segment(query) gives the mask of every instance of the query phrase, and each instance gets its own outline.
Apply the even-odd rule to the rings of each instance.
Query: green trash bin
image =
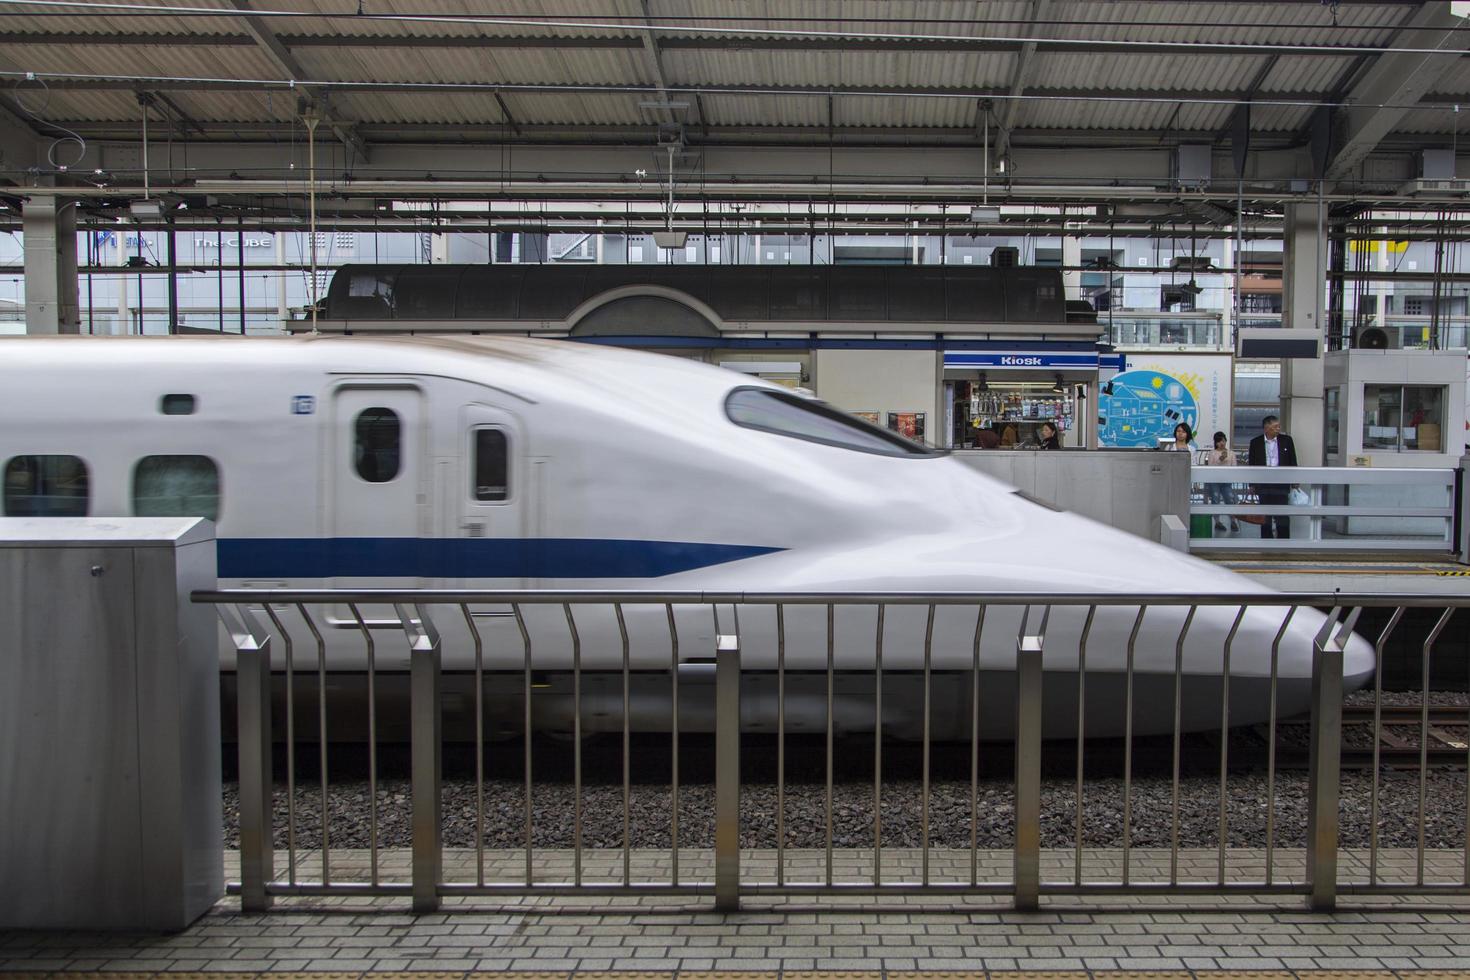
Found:
[[[1212,515],[1202,514],[1191,515],[1190,524],[1190,539],[1208,539],[1212,537],[1213,531]]]

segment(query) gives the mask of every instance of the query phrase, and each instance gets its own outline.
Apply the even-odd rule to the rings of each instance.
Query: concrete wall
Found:
[[[1168,514],[1178,517],[1187,528],[1189,521],[1191,454],[1150,451],[1102,451],[1066,452],[971,450],[955,452],[956,458],[982,472],[1006,482],[1049,504],[1158,542],[1161,516]]]
[[[820,349],[814,352],[813,386],[819,397],[846,411],[879,412],[880,424],[886,424],[888,412],[923,412],[926,416],[926,441],[938,445],[948,445],[939,403],[941,354],[934,351]]]

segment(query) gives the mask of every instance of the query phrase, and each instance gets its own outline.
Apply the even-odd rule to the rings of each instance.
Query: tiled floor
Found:
[[[281,899],[268,914],[243,914],[235,898],[226,898],[191,928],[175,935],[0,932],[0,970],[42,974],[52,971],[119,971],[134,974],[313,972],[319,980],[337,980],[371,971],[427,971],[449,980],[477,971],[538,971],[547,977],[613,971],[654,971],[660,980],[711,980],[699,971],[739,971],[744,980],[768,980],[749,971],[804,980],[803,971],[866,971],[864,980],[915,980],[904,971],[965,971],[1085,971],[1123,977],[1114,971],[1361,971],[1354,980],[1389,980],[1393,971],[1460,970],[1470,980],[1470,902],[1464,896],[1343,898],[1374,903],[1325,915],[1304,911],[1295,896],[1170,897],[1161,895],[1049,897],[1041,913],[1014,913],[1007,895],[785,897],[753,894],[740,914],[717,915],[705,895],[581,896],[451,896],[436,914],[409,915],[408,899],[326,896]],[[1179,861],[1181,879],[1213,880],[1219,871],[1216,852],[1184,852]],[[788,879],[819,880],[825,870],[825,852],[788,852]],[[1463,851],[1426,854],[1426,879],[1457,880],[1463,875]],[[621,851],[584,853],[583,872],[589,881],[621,876]],[[524,873],[524,852],[486,852],[486,881]],[[930,853],[931,876],[969,878],[969,852]],[[871,853],[838,852],[833,876],[855,880],[871,873]],[[473,851],[445,855],[446,881],[475,881],[479,861]],[[1401,881],[1417,873],[1417,855],[1386,851],[1380,855],[1379,871]],[[1131,855],[1130,871],[1141,878],[1167,874],[1169,854],[1139,851]],[[1262,853],[1227,852],[1226,880],[1260,874]],[[884,854],[884,876],[917,876],[919,854],[898,851]],[[1120,855],[1089,851],[1083,859],[1088,878],[1118,875]],[[366,855],[333,851],[335,879],[360,878]],[[1010,862],[988,853],[976,859],[982,880],[1005,880]],[[383,852],[379,870],[387,879],[407,880],[407,854]],[[570,871],[567,854],[538,854],[538,879]],[[707,873],[705,854],[681,855],[681,874],[697,880]],[[1300,854],[1274,854],[1274,869],[1289,880],[1300,874]],[[773,854],[746,853],[746,873],[765,875],[773,869]],[[1047,877],[1071,875],[1071,852],[1050,853]],[[1342,880],[1358,879],[1365,871],[1364,856],[1347,854]],[[318,873],[320,855],[301,854],[296,869],[303,880]],[[646,870],[667,870],[668,854],[634,853]],[[276,864],[283,878],[288,864],[283,853]],[[827,972],[820,980],[852,980]]]

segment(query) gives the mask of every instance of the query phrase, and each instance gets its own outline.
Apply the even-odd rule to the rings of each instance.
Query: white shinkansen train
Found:
[[[0,459],[6,515],[198,515],[216,519],[221,586],[571,589],[799,593],[982,592],[1231,594],[1269,591],[1231,572],[1078,516],[1048,509],[951,458],[776,386],[682,359],[567,342],[509,338],[231,338],[0,338]],[[936,737],[969,737],[971,668],[977,609],[939,607],[933,625],[930,732]],[[1135,733],[1173,730],[1176,647],[1186,610],[1152,607],[1138,628],[1134,664]],[[788,732],[826,728],[827,611],[820,606],[785,609]],[[921,733],[924,607],[889,607],[883,645],[885,731],[913,738]],[[1122,732],[1126,649],[1137,609],[1100,606],[1086,645],[1088,734]],[[836,730],[872,731],[876,608],[848,606],[835,614]],[[1225,644],[1236,609],[1200,608],[1185,637],[1182,717],[1186,728],[1218,727]],[[622,645],[610,610],[581,611],[583,731],[622,728]],[[667,730],[672,649],[663,607],[629,606],[635,730]],[[1271,651],[1286,610],[1262,606],[1248,609],[1230,646],[1230,722],[1251,724],[1267,717]],[[571,643],[561,607],[525,607],[537,668],[536,725],[571,730]],[[1015,645],[1021,610],[992,606],[980,642],[982,735],[1007,738],[1013,730]],[[488,732],[507,733],[520,726],[521,635],[504,608],[475,609],[491,679]],[[1052,613],[1045,650],[1047,735],[1075,732],[1078,649],[1085,610],[1073,607]],[[747,730],[774,729],[775,611],[743,610],[740,625],[747,689],[741,710]],[[716,628],[708,608],[678,613],[682,731],[711,727],[708,671]],[[1308,705],[1312,641],[1324,617],[1305,608],[1296,612],[1280,643],[1278,709],[1288,715]],[[345,677],[364,668],[363,636],[347,610],[322,607],[317,625],[328,640],[328,668]],[[441,616],[446,668],[465,687],[473,650],[461,616]],[[384,637],[376,646],[378,670],[404,671],[408,651],[390,610],[367,610]],[[1372,646],[1353,636],[1344,657],[1349,687],[1372,674]],[[297,650],[316,651],[304,629]]]

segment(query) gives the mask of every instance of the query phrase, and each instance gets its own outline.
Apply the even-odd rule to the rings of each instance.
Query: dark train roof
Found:
[[[719,321],[921,322],[1056,324],[1068,322],[1060,270],[1031,267],[1009,268],[946,266],[518,265],[347,265],[335,272],[328,292],[325,317],[332,320],[434,320],[567,321],[580,310],[589,315],[596,298],[617,290],[609,305],[646,300],[670,308],[680,305],[703,321],[711,318],[690,309],[686,299],[709,309]]]

